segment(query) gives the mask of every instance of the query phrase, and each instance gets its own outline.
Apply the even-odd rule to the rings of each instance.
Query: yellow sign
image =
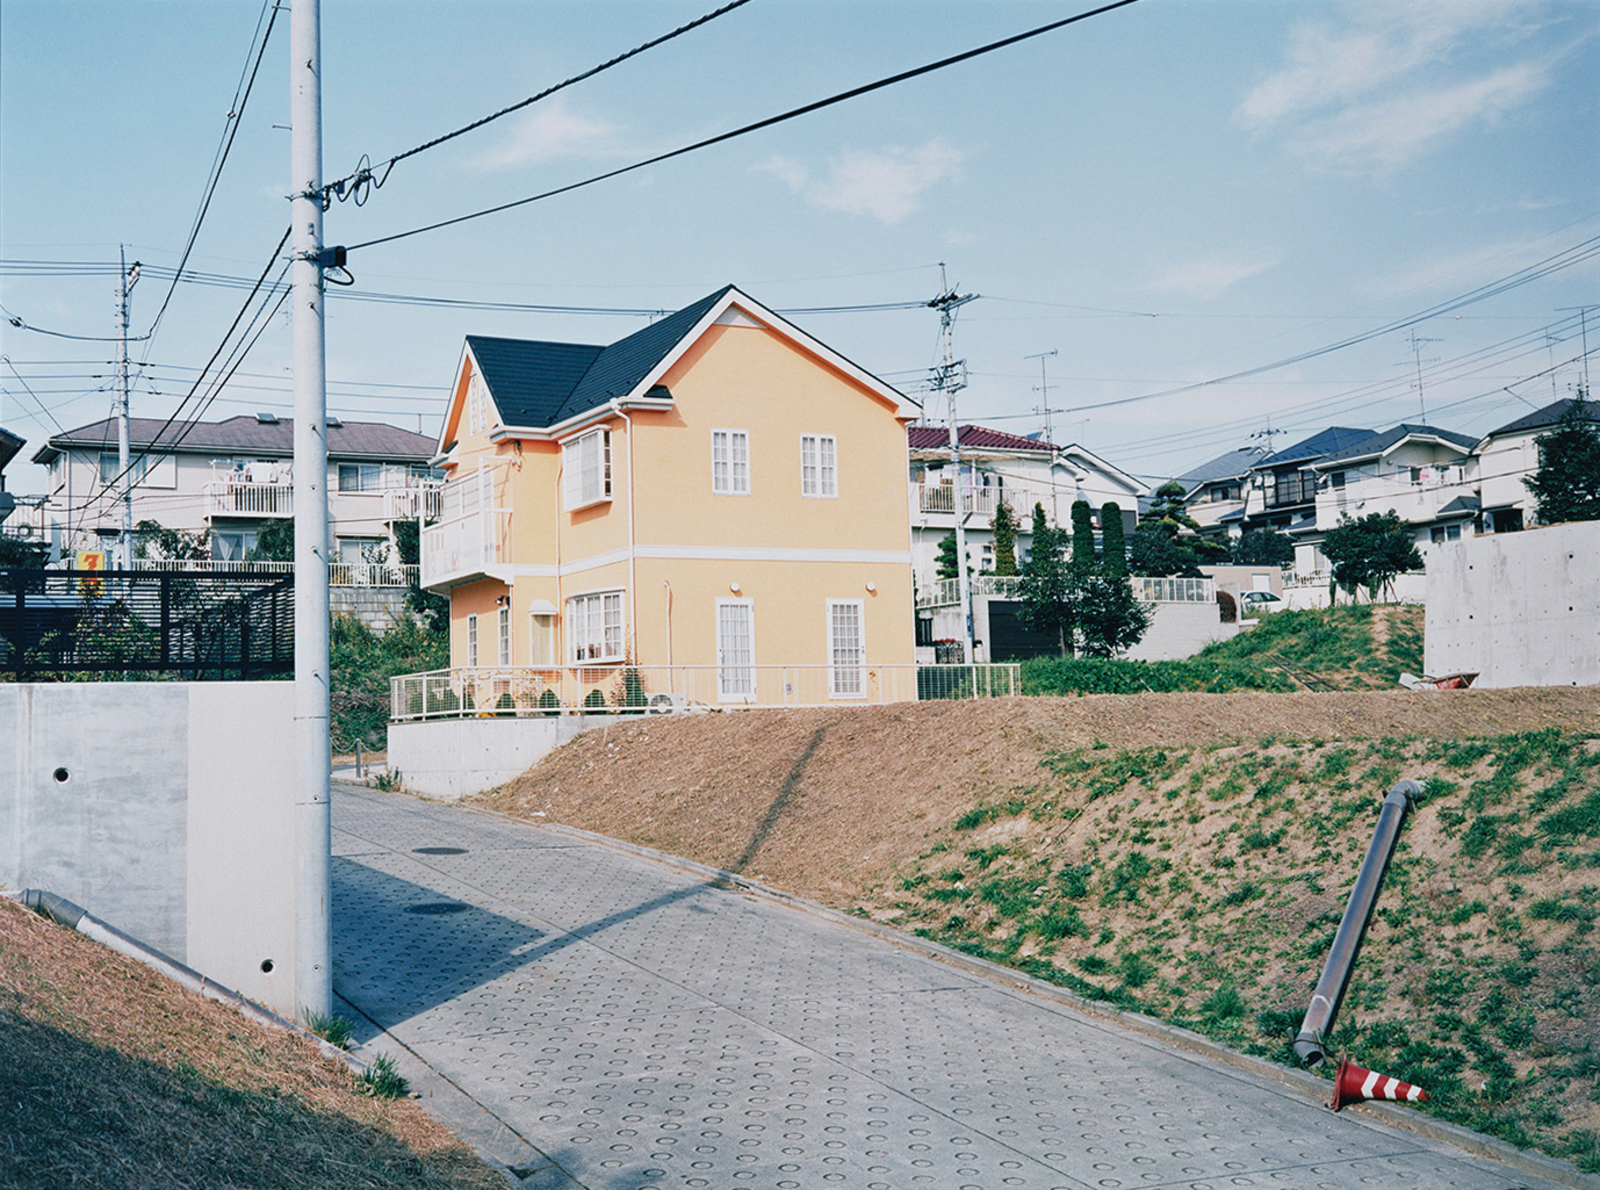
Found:
[[[76,557],[76,568],[80,571],[102,571],[106,569],[106,554],[102,551],[78,551]],[[99,595],[102,587],[102,581],[98,578],[85,577],[80,579],[80,594],[91,597]]]

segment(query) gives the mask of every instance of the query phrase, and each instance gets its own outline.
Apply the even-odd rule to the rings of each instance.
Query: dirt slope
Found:
[[[535,814],[740,872],[825,903],[848,908],[923,850],[924,839],[976,804],[1035,781],[1044,754],[1101,743],[1111,748],[1200,747],[1267,740],[1341,740],[1401,737],[1447,740],[1561,727],[1600,730],[1600,688],[1490,691],[1096,696],[915,704],[626,719],[567,744],[521,778],[485,797],[486,804],[516,814]]]

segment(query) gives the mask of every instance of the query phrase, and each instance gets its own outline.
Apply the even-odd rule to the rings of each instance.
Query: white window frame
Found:
[[[476,668],[478,664],[478,613],[469,613],[466,619],[467,627],[467,668]]]
[[[579,593],[566,598],[566,618],[569,661],[575,666],[625,661],[624,607],[623,592],[620,588]]]
[[[864,601],[857,599],[828,599],[827,604],[827,645],[829,665],[829,698],[850,699],[862,699],[866,697],[866,666]],[[848,609],[853,610],[854,643],[840,637],[840,613]]]
[[[600,426],[561,443],[564,484],[564,509],[569,512],[611,501],[613,497],[611,449],[611,430]]]
[[[749,432],[742,429],[712,428],[711,433],[712,487],[713,494],[738,495],[751,495]]]
[[[489,403],[486,383],[479,372],[474,371],[469,378],[466,400],[469,432],[476,434],[485,432],[489,426]]]
[[[838,498],[837,438],[830,434],[802,434],[801,439],[801,462],[802,496],[814,498]]]
[[[754,703],[758,694],[754,653],[754,623],[753,600],[749,598],[718,598],[716,602],[714,630],[717,654],[719,702]],[[747,634],[743,656],[729,653],[740,643],[729,639],[725,627],[733,626],[736,618],[725,615],[740,610],[744,612],[743,625]]]
[[[509,606],[503,606],[498,609],[497,640],[497,665],[508,668],[512,663],[511,612]]]

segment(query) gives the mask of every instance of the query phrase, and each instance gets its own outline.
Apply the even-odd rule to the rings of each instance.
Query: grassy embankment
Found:
[[[1600,909],[1600,756],[1595,740],[1555,730],[1447,743],[1389,739],[1349,742],[1260,740],[1255,746],[1068,750],[1044,755],[1035,781],[961,814],[865,911],[963,951],[998,961],[1084,994],[1172,1021],[1238,1048],[1293,1064],[1290,1046],[1370,836],[1380,793],[1403,775],[1425,780],[1427,793],[1403,835],[1334,1037],[1362,1065],[1422,1085],[1434,1099],[1423,1110],[1600,1172],[1600,963],[1593,932]]]

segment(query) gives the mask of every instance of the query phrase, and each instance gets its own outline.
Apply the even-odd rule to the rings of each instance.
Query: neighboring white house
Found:
[[[1184,490],[1184,512],[1200,526],[1200,535],[1220,541],[1239,536],[1252,469],[1270,453],[1266,448],[1256,446],[1236,449],[1209,461],[1174,479]]]
[[[1473,455],[1475,438],[1425,425],[1403,423],[1338,452],[1329,453],[1310,467],[1318,477],[1315,497],[1317,534],[1324,535],[1347,516],[1353,519],[1393,511],[1412,528],[1415,543],[1426,561],[1431,546],[1473,535],[1480,505],[1477,484],[1478,464]],[[1328,569],[1325,560],[1317,549],[1318,572]]]
[[[1520,530],[1534,523],[1534,504],[1524,481],[1538,469],[1537,437],[1550,432],[1574,401],[1569,398],[1554,402],[1491,431],[1478,442],[1475,449],[1481,506],[1480,533],[1500,533]]]
[[[993,526],[994,511],[1000,502],[1008,504],[1017,527],[1017,559],[1019,567],[1029,553],[1033,507],[1042,506],[1052,527],[1070,526],[1070,508],[1078,499],[1090,503],[1098,530],[1101,507],[1110,502],[1119,505],[1126,532],[1133,532],[1143,485],[1123,471],[1076,444],[1061,446],[975,425],[959,426],[964,520],[968,569],[980,575],[996,571]],[[918,590],[925,593],[936,585],[939,543],[954,531],[956,520],[955,473],[950,461],[948,427],[913,425],[908,428],[913,565]]]
[[[133,523],[152,519],[166,528],[209,533],[214,559],[241,561],[254,546],[263,523],[293,516],[293,422],[266,413],[183,427],[156,419],[130,418]],[[332,416],[327,421],[329,528],[332,561],[360,563],[365,552],[389,541],[393,522],[417,517],[423,501],[437,498],[436,472],[428,465],[437,445],[433,438],[380,423],[346,422]],[[121,535],[117,423],[110,418],[51,437],[32,457],[49,468],[49,491],[40,514],[40,526],[56,556],[109,547]]]

